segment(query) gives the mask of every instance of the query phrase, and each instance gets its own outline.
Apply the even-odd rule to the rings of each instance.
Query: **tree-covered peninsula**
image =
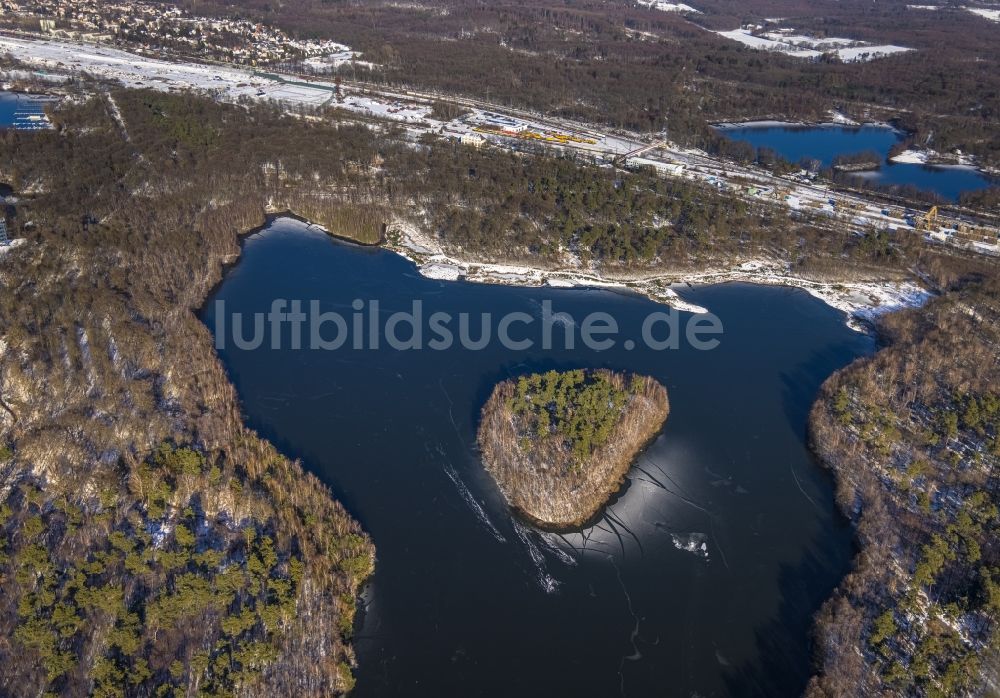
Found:
[[[512,509],[542,527],[561,529],[578,527],[594,516],[619,488],[636,455],[661,428],[669,412],[666,388],[650,377],[618,373],[607,370],[575,370],[527,375],[499,383],[484,407],[478,437],[486,470],[492,475]]]

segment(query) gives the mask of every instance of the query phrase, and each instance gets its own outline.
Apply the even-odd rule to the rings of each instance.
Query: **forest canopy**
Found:
[[[593,516],[619,487],[639,450],[658,432],[669,412],[666,390],[653,378],[607,371],[578,369],[526,375],[499,383],[483,409],[478,438],[486,469],[494,478],[509,504],[531,521],[542,526],[560,528],[578,526]]]

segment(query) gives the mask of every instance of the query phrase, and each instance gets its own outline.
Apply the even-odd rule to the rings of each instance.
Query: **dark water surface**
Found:
[[[983,189],[999,183],[971,168],[930,166],[918,164],[894,163],[887,160],[889,149],[903,138],[903,134],[887,126],[869,124],[858,127],[831,124],[814,126],[789,125],[785,126],[748,124],[743,126],[722,127],[718,131],[731,140],[748,142],[756,148],[763,147],[772,149],[790,162],[797,163],[806,158],[819,160],[824,167],[829,167],[836,156],[872,151],[884,156],[880,171],[858,174],[861,178],[873,180],[879,184],[911,185],[925,191],[934,192],[948,200],[956,201],[962,192]]]
[[[31,117],[44,117],[44,107],[55,100],[51,98],[36,96],[0,90],[0,129],[13,127],[19,130],[36,130],[51,127],[47,119],[35,119]]]
[[[730,284],[683,291],[686,299],[712,309],[725,325],[717,350],[507,351],[494,344],[482,351],[237,350],[230,341],[221,355],[239,392],[250,425],[327,482],[374,539],[379,558],[355,641],[359,660],[357,696],[793,696],[803,688],[810,671],[810,618],[848,569],[852,548],[850,528],[834,509],[831,480],[810,456],[805,443],[807,412],[820,384],[831,372],[873,349],[871,340],[845,327],[842,315],[799,290]],[[480,463],[474,443],[479,409],[497,381],[527,371],[601,366],[653,375],[667,386],[672,409],[663,433],[631,471],[628,486],[599,523],[579,534],[541,534],[512,520]],[[647,314],[664,308],[650,301],[606,291],[514,288],[424,279],[411,263],[387,251],[350,246],[289,219],[278,219],[247,240],[243,257],[207,305],[202,319],[214,329],[217,299],[226,302],[226,312],[267,312],[274,298],[321,300],[323,309],[349,313],[352,299],[379,299],[384,312],[409,309],[412,299],[423,299],[426,312],[538,312],[543,300],[579,319],[596,310],[609,311],[632,337]],[[705,543],[707,557],[677,547]]]

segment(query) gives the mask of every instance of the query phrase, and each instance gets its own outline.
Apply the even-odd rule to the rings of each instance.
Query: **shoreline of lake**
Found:
[[[479,283],[516,286],[570,288],[599,288],[632,292],[684,312],[705,313],[711,310],[685,300],[672,287],[740,282],[800,288],[846,315],[846,323],[854,330],[866,332],[878,316],[894,310],[922,305],[932,294],[912,280],[875,279],[860,281],[809,279],[791,274],[787,265],[773,260],[751,260],[730,268],[667,272],[655,270],[611,274],[597,269],[561,268],[467,261],[447,255],[433,238],[413,226],[397,221],[389,224],[384,247],[414,263],[422,276],[439,280],[450,281],[464,280]]]
[[[736,120],[713,121],[708,124],[711,128],[722,130],[748,128],[815,128],[820,127],[843,128],[852,128],[873,127],[890,129],[899,134],[905,135],[908,133],[887,122],[879,122],[875,121],[857,122],[852,120],[838,121],[792,121],[777,119],[753,119],[744,121]]]

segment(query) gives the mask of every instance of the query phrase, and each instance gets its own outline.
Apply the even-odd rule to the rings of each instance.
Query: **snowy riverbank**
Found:
[[[412,226],[397,223],[390,226],[386,247],[414,262],[421,274],[429,278],[451,281],[462,279],[473,282],[523,286],[588,287],[628,290],[683,311],[702,314],[710,310],[686,301],[673,289],[691,285],[737,282],[778,285],[800,288],[847,315],[849,327],[864,332],[878,315],[908,307],[918,307],[926,302],[931,294],[916,283],[909,281],[886,281],[822,282],[792,275],[786,265],[770,260],[750,261],[729,269],[718,269],[700,272],[642,272],[612,274],[582,267],[549,269],[525,265],[470,262],[446,255],[435,239]]]
[[[961,169],[987,174],[986,170],[978,166],[977,162],[974,156],[956,152],[950,155],[943,155],[933,150],[927,149],[915,149],[911,148],[903,151],[889,158],[891,162],[899,164],[916,164],[942,168]]]

